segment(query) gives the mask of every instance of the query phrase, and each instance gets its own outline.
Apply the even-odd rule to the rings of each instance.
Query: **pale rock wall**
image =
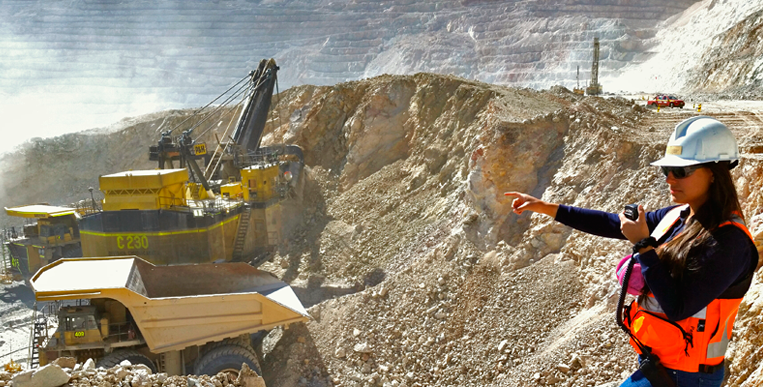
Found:
[[[763,54],[763,31],[760,26],[763,21],[763,11],[757,11],[713,38],[708,49],[697,59],[689,82],[685,85],[688,90],[710,93],[721,93],[736,94],[740,99],[760,98],[761,94],[759,91],[763,77],[763,60],[760,59]]]
[[[735,340],[732,344],[729,356],[731,374],[726,384],[730,387],[742,387],[757,386],[763,384],[763,342],[763,271],[759,269],[752,287],[741,304],[735,325]],[[748,224],[758,247],[759,255],[763,250],[763,196],[761,188],[763,187],[763,160],[757,154],[746,157],[734,173],[737,187],[743,207],[743,211],[747,216]]]
[[[759,90],[761,67],[759,30],[760,14],[763,4],[760,0],[703,0],[672,16],[659,26],[653,39],[647,39],[649,58],[634,66],[625,68],[617,77],[605,77],[602,83],[621,90],[653,90],[661,92],[683,92],[690,95],[722,93],[731,99],[761,99]],[[650,40],[660,44],[649,45]]]
[[[347,158],[321,155],[336,161],[322,184],[342,186],[336,193],[325,191],[327,228],[313,243],[320,245],[320,265],[308,264],[295,250],[280,253],[308,277],[317,270],[324,279],[356,278],[370,287],[363,293],[325,302],[311,309],[316,320],[306,326],[331,379],[354,386],[365,383],[494,385],[517,385],[530,380],[555,386],[619,380],[634,369],[633,353],[614,324],[613,314],[618,288],[612,273],[615,263],[628,252],[629,243],[595,237],[571,230],[542,215],[513,216],[503,192],[514,190],[529,192],[550,201],[617,212],[631,202],[653,210],[670,204],[663,176],[648,163],[660,157],[673,126],[691,112],[659,117],[632,101],[623,99],[580,98],[559,87],[542,93],[526,89],[508,89],[447,77],[419,74],[412,77],[381,77],[316,92],[315,101],[342,101],[331,108],[324,104],[310,117],[334,119],[300,123],[323,141],[345,143]],[[751,229],[760,236],[759,166],[750,153],[734,172]],[[742,307],[737,326],[736,353],[757,350],[757,308]],[[761,130],[731,116],[718,117],[731,126],[744,150],[753,150]],[[735,380],[752,384],[758,365],[746,356],[729,356]],[[328,114],[339,106],[348,106],[350,94],[360,99],[357,110]],[[400,136],[406,139],[406,148],[398,148],[389,155],[374,153],[368,150],[394,149]],[[380,167],[354,155],[369,154],[388,163]],[[402,134],[384,139],[373,128],[385,128]],[[744,305],[752,304],[761,285],[758,280]],[[301,356],[296,347],[274,358]],[[303,138],[307,155],[316,142]],[[399,101],[408,101],[409,109],[399,109]],[[352,351],[361,344],[372,352]],[[370,272],[384,275],[370,282]],[[294,364],[288,372],[305,372]],[[285,111],[302,109],[296,103]],[[375,144],[360,144],[370,138]]]

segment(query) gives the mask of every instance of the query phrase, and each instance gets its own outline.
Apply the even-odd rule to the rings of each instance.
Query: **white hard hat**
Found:
[[[697,116],[685,120],[677,125],[668,142],[664,157],[651,164],[657,166],[680,167],[712,162],[727,161],[731,162],[731,167],[735,166],[739,158],[737,142],[730,130],[721,122],[711,117],[705,116]]]

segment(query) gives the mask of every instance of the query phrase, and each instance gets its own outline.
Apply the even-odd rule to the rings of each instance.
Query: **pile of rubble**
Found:
[[[657,112],[644,108],[644,102],[621,98],[580,97],[559,86],[547,91],[505,88],[445,76],[421,74],[397,77],[386,76],[323,88],[306,86],[283,92],[271,123],[283,123],[267,136],[274,142],[298,143],[304,150],[315,204],[305,212],[305,222],[295,230],[292,242],[261,267],[298,286],[301,281],[317,284],[316,291],[346,283],[362,283],[366,290],[327,300],[308,309],[313,318],[304,328],[279,332],[279,345],[261,361],[268,386],[361,386],[408,387],[444,385],[478,386],[489,385],[601,386],[619,383],[637,368],[636,355],[613,318],[619,289],[612,271],[621,257],[629,253],[629,243],[582,234],[539,214],[513,215],[504,191],[528,192],[553,202],[619,213],[625,204],[638,203],[651,211],[671,204],[668,187],[659,171],[648,164],[662,156],[665,144],[677,122],[696,114],[688,109]],[[762,187],[761,159],[746,155],[735,172],[745,213],[756,238],[763,239],[762,199],[753,187]],[[731,127],[745,150],[761,139],[763,122],[747,112],[710,112]],[[758,366],[731,352],[734,385],[741,385]],[[759,340],[752,329],[738,328],[736,352],[746,354]],[[740,321],[756,320],[754,290],[740,309]]]
[[[91,358],[84,363],[77,363],[74,358],[64,357],[57,359],[50,364],[37,368],[16,373],[0,372],[0,387],[58,387],[62,386],[81,387],[252,387],[265,387],[264,380],[244,363],[237,377],[222,372],[212,376],[205,375],[197,376],[169,376],[165,373],[158,373],[154,374],[150,368],[142,364],[133,365],[126,360],[111,368],[105,369],[100,367],[96,368],[95,363]]]

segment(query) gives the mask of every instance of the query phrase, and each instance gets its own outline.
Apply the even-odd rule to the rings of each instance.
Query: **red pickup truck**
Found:
[[[662,107],[677,107],[682,108],[686,105],[684,101],[675,97],[671,95],[659,95],[652,98],[647,101],[647,107],[655,107],[657,106]]]

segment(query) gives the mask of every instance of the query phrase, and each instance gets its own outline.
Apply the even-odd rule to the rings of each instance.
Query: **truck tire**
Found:
[[[107,355],[98,361],[97,367],[102,367],[108,369],[118,365],[123,361],[128,360],[132,365],[141,364],[145,365],[151,369],[152,373],[156,373],[157,369],[154,363],[146,356],[134,350],[119,350]]]
[[[240,346],[246,348],[251,348],[251,340],[249,336],[241,337],[243,336],[239,336],[231,338],[227,338],[220,341],[206,344],[202,348],[202,353],[206,353],[218,347],[222,346],[231,345],[235,345]]]
[[[213,376],[220,372],[228,373],[237,377],[243,363],[247,363],[246,364],[259,375],[262,375],[256,355],[250,349],[237,345],[230,345],[222,345],[211,350],[199,358],[194,366],[194,375],[208,375]]]

